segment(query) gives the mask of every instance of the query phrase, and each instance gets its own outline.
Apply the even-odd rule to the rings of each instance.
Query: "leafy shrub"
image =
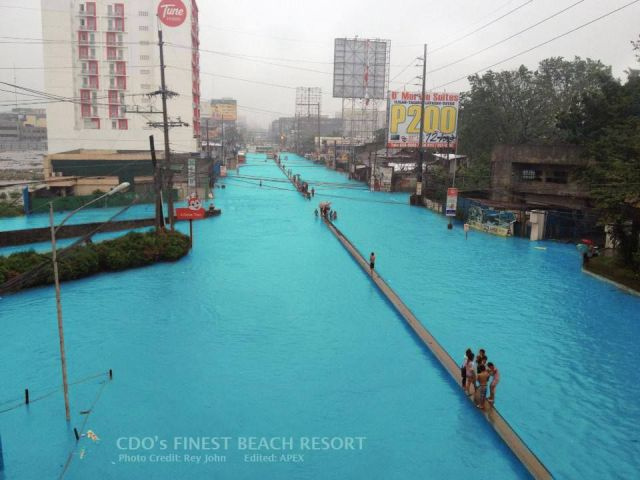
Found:
[[[189,237],[177,232],[168,232],[157,234],[153,231],[143,233],[131,232],[121,237],[95,244],[74,247],[68,250],[59,250],[58,267],[61,281],[74,280],[105,271],[117,271],[144,266],[160,261],[177,261],[189,252]],[[33,272],[36,268],[40,268],[40,273],[27,281],[23,288],[54,283],[51,253],[42,254],[31,251],[15,253],[5,257],[0,257],[0,292],[4,291],[2,284],[27,272]]]
[[[0,217],[6,217],[19,216],[24,214],[22,206],[18,206],[4,202],[0,202]]]

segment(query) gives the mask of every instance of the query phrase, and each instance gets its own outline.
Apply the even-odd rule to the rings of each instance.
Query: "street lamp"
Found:
[[[49,209],[51,236],[53,270],[56,296],[56,301],[57,317],[59,338],[64,395],[66,420],[70,421],[70,412],[68,396],[68,387],[63,327],[60,289],[57,259],[56,238],[56,234],[66,221],[79,211],[92,204],[104,198],[127,189],[131,185],[127,182],[123,182],[108,192],[92,200],[69,213],[60,223],[56,228],[54,224],[53,202],[49,202]]]

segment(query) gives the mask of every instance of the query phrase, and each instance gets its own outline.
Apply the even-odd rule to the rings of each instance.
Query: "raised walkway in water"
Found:
[[[346,236],[328,219],[323,217],[324,223],[376,285],[387,299],[404,319],[423,343],[451,376],[455,384],[462,390],[460,379],[460,368],[453,359],[426,328],[422,324],[400,298],[375,271],[371,275],[368,262]],[[549,479],[553,478],[550,472],[501,415],[495,407],[490,406],[483,411],[478,410],[494,429],[534,478],[539,479]],[[477,411],[472,398],[467,398]],[[286,171],[279,165],[285,176]]]

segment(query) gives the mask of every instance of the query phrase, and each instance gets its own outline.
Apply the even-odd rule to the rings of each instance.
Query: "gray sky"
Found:
[[[580,0],[450,0],[446,1],[418,0],[383,1],[326,0],[319,2],[296,0],[235,0],[227,2],[199,0],[202,49],[215,51],[219,53],[201,52],[201,82],[203,99],[222,96],[237,98],[242,116],[252,125],[265,126],[279,114],[252,111],[242,108],[255,108],[290,115],[294,112],[295,89],[261,85],[210,75],[217,74],[292,87],[300,86],[321,87],[324,93],[322,112],[332,115],[340,110],[340,100],[331,98],[333,49],[333,38],[340,37],[383,38],[391,40],[391,78],[397,77],[389,88],[400,89],[408,81],[407,90],[420,88],[410,84],[420,69],[411,61],[422,54],[422,44],[426,42],[434,53],[428,56],[428,70],[459,60],[536,23]],[[552,56],[572,57],[576,55],[600,60],[613,67],[614,75],[623,78],[625,69],[637,65],[630,43],[640,32],[640,2],[593,24],[523,55],[496,66],[494,70],[514,68],[523,63],[533,69],[539,60]],[[473,73],[594,19],[634,0],[583,0],[571,9],[512,39],[450,67],[426,76],[428,88],[436,87]],[[0,36],[41,38],[40,0],[0,1]],[[13,82],[12,67],[42,67],[42,49],[40,44],[29,45],[0,43],[0,80]],[[43,89],[43,70],[17,70],[17,83],[37,89]],[[468,88],[467,80],[459,80],[438,89],[454,92]],[[522,8],[461,40],[451,43],[523,4]],[[0,100],[13,100],[13,94],[0,92]],[[407,64],[413,65],[399,75]],[[249,60],[238,56],[255,56]]]

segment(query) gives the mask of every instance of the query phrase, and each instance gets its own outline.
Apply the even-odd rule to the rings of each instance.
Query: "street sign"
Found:
[[[188,161],[188,187],[191,188],[195,188],[196,186],[196,159],[194,158],[189,158]]]
[[[446,216],[450,216],[455,217],[456,215],[457,206],[458,188],[447,188],[446,212]]]
[[[188,208],[176,208],[176,218],[179,220],[197,220],[205,218],[205,209],[202,208],[198,210],[191,210]]]
[[[196,195],[191,195],[188,199],[188,206],[185,208],[176,208],[176,218],[179,220],[196,220],[205,218],[205,210],[202,206],[201,202]]]

